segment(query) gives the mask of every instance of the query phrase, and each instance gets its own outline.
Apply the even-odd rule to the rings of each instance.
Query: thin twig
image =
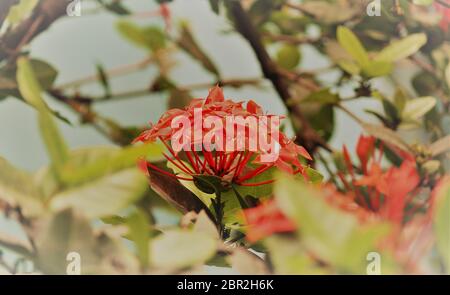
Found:
[[[352,112],[344,106],[341,104],[336,104],[336,108],[337,107],[343,111],[358,123],[361,125],[365,124],[364,123],[364,121],[357,116]]]
[[[262,32],[262,36],[269,39],[273,41],[280,41],[288,43],[294,45],[309,43],[313,43],[317,42],[321,40],[321,38],[313,38],[306,36],[301,36],[303,37],[281,34],[273,34],[268,32],[264,32],[263,34]]]
[[[262,82],[262,78],[252,78],[248,79],[234,79],[224,80],[213,82],[205,82],[182,86],[177,86],[177,89],[184,91],[190,91],[202,89],[209,88],[215,85],[234,87],[238,88],[246,85],[253,86],[258,86]],[[146,87],[146,88],[132,90],[114,93],[110,95],[106,96],[98,97],[82,97],[83,101],[87,103],[95,103],[108,102],[114,100],[120,100],[132,98],[139,97],[147,95],[154,93],[150,88]],[[58,91],[62,88],[60,87],[54,91]]]
[[[450,3],[443,0],[435,0],[436,2],[443,6],[447,8],[450,8]]]
[[[120,76],[125,75],[139,71],[145,69],[149,65],[154,62],[154,58],[150,57],[147,57],[142,60],[132,64],[122,65],[118,67],[105,71],[108,78]],[[57,86],[56,89],[61,90],[69,88],[76,88],[85,84],[97,82],[100,78],[98,74],[95,74],[90,76],[86,77]]]
[[[307,150],[312,153],[316,150],[317,147],[322,147],[330,152],[331,149],[325,141],[318,135],[302,112],[298,104],[294,105],[289,104],[290,99],[289,86],[286,82],[284,77],[280,74],[275,64],[271,59],[264,46],[261,40],[261,36],[254,26],[252,22],[239,1],[228,1],[226,4],[230,13],[232,16],[236,30],[248,41],[256,56],[260,64],[262,72],[267,79],[271,81],[275,89],[295,120],[299,122],[301,126],[301,130],[298,130],[296,140],[297,143],[304,145]]]

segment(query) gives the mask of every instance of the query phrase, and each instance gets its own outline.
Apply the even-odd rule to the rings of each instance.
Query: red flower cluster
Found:
[[[291,232],[296,229],[296,225],[281,212],[277,205],[275,200],[272,199],[263,203],[256,207],[244,210],[244,215],[248,225],[248,229],[246,237],[248,241],[253,243],[258,241],[265,237],[269,236],[275,233]]]
[[[171,155],[165,154],[166,159],[182,171],[184,176],[174,175],[150,163],[146,163],[148,167],[161,173],[168,174],[179,179],[194,180],[188,176],[203,175],[211,175],[219,177],[226,182],[246,186],[253,186],[271,183],[274,180],[267,180],[263,182],[249,183],[250,180],[271,168],[275,167],[292,174],[301,173],[306,176],[301,157],[308,160],[313,159],[303,147],[297,145],[277,129],[274,133],[269,133],[265,136],[277,140],[278,157],[275,161],[266,163],[261,161],[261,156],[267,152],[258,146],[256,151],[248,148],[249,142],[259,136],[245,124],[239,126],[245,128],[244,138],[237,132],[230,134],[224,133],[225,140],[234,144],[240,141],[245,141],[245,150],[211,150],[203,145],[204,136],[217,126],[207,128],[206,124],[200,123],[202,137],[198,139],[193,138],[188,146],[179,153],[175,152],[171,145],[171,141],[179,131],[172,127],[172,121],[180,116],[188,118],[192,129],[199,128],[196,122],[196,113],[200,108],[202,121],[209,116],[214,116],[219,118],[225,123],[227,116],[239,116],[244,118],[264,116],[262,108],[253,101],[249,101],[244,108],[243,102],[235,102],[225,99],[221,88],[215,87],[211,89],[206,99],[194,99],[185,109],[172,109],[163,114],[159,121],[148,130],[144,131],[135,141],[148,142],[159,140],[164,143]],[[275,115],[265,115],[265,117],[271,118]],[[238,125],[232,127],[237,130]]]
[[[381,162],[383,155],[383,149],[382,144],[377,150],[375,138],[369,137],[361,136],[358,142],[356,150],[360,163],[360,167],[359,176],[354,165],[351,160],[348,151],[344,145],[343,151],[345,164],[351,180],[349,182],[342,171],[337,174],[343,183],[347,191],[354,193],[355,201],[361,206],[371,211],[377,212],[383,217],[397,224],[402,224],[406,213],[411,214],[415,212],[418,208],[411,209],[407,212],[406,208],[412,199],[407,197],[418,187],[420,179],[416,166],[414,158],[411,154],[401,151],[395,151],[401,156],[403,161],[400,167],[392,167],[384,172],[381,166]]]

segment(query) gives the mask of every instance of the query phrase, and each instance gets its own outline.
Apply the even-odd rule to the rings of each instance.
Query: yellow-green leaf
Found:
[[[290,70],[294,69],[299,63],[301,59],[301,57],[299,49],[297,46],[289,45],[284,45],[279,49],[277,53],[276,60],[278,64],[279,65],[284,68]]]
[[[366,256],[368,252],[376,250],[377,242],[390,231],[386,224],[377,223],[364,225],[360,224],[355,216],[330,205],[319,191],[307,185],[301,180],[297,180],[291,176],[283,174],[278,174],[274,192],[279,205],[283,212],[297,224],[300,238],[307,251],[312,253],[321,259],[329,263],[340,272],[363,273],[366,267]]]
[[[87,217],[92,218],[104,217],[114,215],[134,202],[144,195],[148,188],[148,181],[142,172],[136,168],[130,168],[104,177],[86,184],[63,191],[55,195],[51,201],[50,206],[53,210],[59,210],[67,208],[75,208],[84,213]]]
[[[436,196],[436,210],[433,219],[433,225],[436,237],[436,241],[438,250],[443,260],[447,273],[450,273],[450,217],[449,219],[450,211],[450,183],[447,179],[447,182],[442,184]]]
[[[217,247],[217,243],[216,239],[207,234],[196,231],[173,230],[163,233],[153,240],[151,246],[151,254],[153,266],[165,269],[181,269],[194,266],[202,265],[215,254]]]
[[[337,39],[340,45],[357,61],[360,66],[366,66],[369,62],[369,58],[368,54],[366,50],[356,35],[349,29],[343,26],[339,26],[337,30]]]
[[[149,263],[149,255],[150,235],[149,237],[150,226],[147,214],[143,211],[141,209],[137,209],[132,215],[127,218],[127,224],[129,231],[129,235],[132,241],[134,242],[136,251],[142,267],[146,268]]]
[[[40,214],[44,208],[38,188],[34,184],[33,179],[31,175],[14,167],[4,159],[0,157],[0,199],[11,205],[17,205],[21,207],[24,215],[28,217]]]
[[[418,34],[413,34],[400,40],[395,41],[383,49],[376,57],[377,60],[384,61],[394,62],[405,58],[417,52],[422,46],[426,44],[427,38],[424,33],[416,33]]]
[[[58,171],[67,159],[68,153],[68,149],[65,142],[60,133],[54,121],[51,113],[44,100],[42,99],[41,94],[42,89],[36,77],[33,69],[29,61],[26,57],[20,57],[17,62],[17,79],[20,92],[27,102],[38,110],[38,121],[42,138],[46,145],[48,153],[52,161],[54,168]]]
[[[407,101],[403,110],[402,114],[402,118],[406,120],[416,120],[420,118],[426,114],[428,112],[435,107],[436,103],[437,103],[436,98],[432,97],[421,97],[411,100]]]
[[[381,60],[382,61],[376,60],[372,61],[370,61],[368,65],[364,66],[362,69],[365,75],[369,77],[376,77],[388,75],[392,70],[392,63]]]
[[[161,144],[153,143],[155,144],[145,144],[127,147],[121,149],[116,147],[91,147],[78,149],[70,152],[69,158],[60,171],[61,177],[61,181],[68,186],[78,185],[118,171],[122,169],[129,168],[135,166],[139,158],[143,158],[149,161],[155,162],[163,159],[162,153],[164,149]]]

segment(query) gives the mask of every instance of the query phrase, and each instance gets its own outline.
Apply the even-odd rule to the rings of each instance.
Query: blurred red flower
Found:
[[[434,6],[438,12],[439,12],[442,14],[442,18],[440,22],[440,26],[443,31],[448,32],[450,24],[450,9],[442,5],[435,1]]]
[[[403,162],[399,167],[393,166],[384,171],[381,164],[383,156],[383,145],[382,141],[377,148],[376,143],[375,137],[369,137],[361,136],[356,147],[356,153],[360,161],[361,165],[360,169],[352,163],[350,156],[345,146],[343,147],[344,160],[351,179],[349,182],[342,171],[338,174],[345,187],[348,192],[352,192],[357,203],[368,210],[375,212],[381,217],[400,225],[404,221],[407,205],[411,199],[406,197],[418,187],[420,180],[414,157],[409,153],[392,148],[398,156],[402,158]]]
[[[277,205],[275,200],[265,201],[256,207],[247,209],[244,210],[244,215],[248,225],[248,229],[246,235],[247,240],[253,243],[258,241],[275,233],[280,233],[291,232],[296,229],[296,225],[282,213]]]

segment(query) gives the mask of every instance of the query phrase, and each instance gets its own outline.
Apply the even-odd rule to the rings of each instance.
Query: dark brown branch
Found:
[[[436,2],[443,6],[447,8],[450,8],[450,3],[445,1],[446,0],[436,0]]]
[[[0,39],[0,61],[15,53],[16,55],[20,47],[27,44],[38,35],[45,30],[55,21],[66,14],[66,8],[69,2],[66,0],[41,0],[30,16],[15,28],[7,33],[2,37]]]
[[[57,90],[49,90],[48,93],[56,99],[66,105],[72,110],[79,115],[82,122],[89,124],[94,128],[100,133],[117,145],[124,146],[129,145],[132,139],[128,138],[127,130],[120,126],[109,118],[102,117],[91,108],[92,99],[88,98],[82,97],[81,96],[69,97],[65,95],[61,92]]]
[[[290,103],[290,95],[288,89],[288,85],[283,77],[279,72],[276,65],[274,64],[266,50],[261,40],[261,36],[242,7],[239,1],[226,1],[229,11],[229,12],[233,19],[237,31],[248,41],[254,52],[260,64],[264,76],[271,81],[275,89],[292,115],[294,120],[297,120],[301,126],[301,130],[297,133],[296,142],[302,145],[310,152],[314,152],[317,147],[322,147],[328,150],[330,150],[327,144],[317,133],[312,127],[302,112],[299,106]]]

